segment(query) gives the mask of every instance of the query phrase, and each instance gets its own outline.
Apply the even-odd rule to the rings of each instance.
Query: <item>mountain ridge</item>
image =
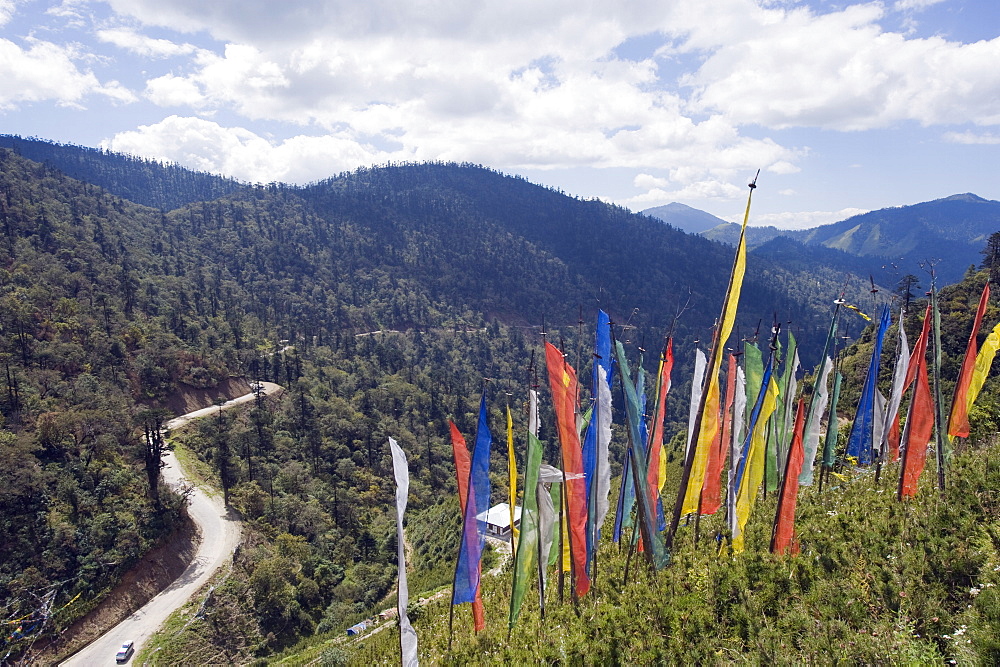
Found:
[[[788,238],[807,246],[821,246],[861,258],[869,273],[878,277],[888,268],[906,273],[914,273],[933,264],[937,275],[943,284],[958,282],[969,266],[978,264],[980,253],[989,235],[1000,230],[1000,202],[986,199],[972,193],[961,193],[950,196],[909,205],[888,207],[853,216],[840,221],[803,230],[785,230],[773,227],[749,226],[746,233],[748,249],[754,250],[778,237]],[[736,245],[741,227],[734,223],[725,223],[698,233],[708,238],[732,245]]]

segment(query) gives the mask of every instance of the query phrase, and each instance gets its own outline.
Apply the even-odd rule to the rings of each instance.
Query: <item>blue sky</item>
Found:
[[[1000,149],[1000,4],[993,0],[890,0],[863,3],[783,0],[529,1],[478,3],[461,0],[239,0],[0,0],[0,131],[145,155],[250,181],[310,182],[362,166],[407,160],[449,160],[479,163],[585,198],[597,197],[637,211],[676,200],[733,221],[741,215],[748,180],[761,168],[751,223],[811,227],[871,209],[908,204],[965,192],[1000,200],[996,170]]]

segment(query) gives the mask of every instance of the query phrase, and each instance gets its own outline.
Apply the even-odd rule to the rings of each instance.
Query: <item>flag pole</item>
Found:
[[[756,181],[759,174],[759,169],[752,182],[748,184],[749,190],[745,214],[736,256],[731,273],[722,312],[713,336],[713,343],[703,382],[703,388],[695,421],[692,428],[692,445],[686,455],[677,497],[673,511],[671,522],[665,537],[665,546],[668,550],[672,548],[675,535],[678,528],[690,479],[703,419],[708,391],[721,348],[726,341],[720,341],[721,328],[727,317],[729,304],[728,299],[734,285],[737,266],[740,256],[740,247],[745,248],[745,234],[753,192],[756,188]]]
[[[940,315],[938,306],[936,282],[936,272],[932,263],[930,272],[931,276],[932,332],[934,348],[932,358],[932,375],[934,408],[933,413],[936,438],[937,483],[941,492],[945,491],[945,484],[946,444],[943,432],[944,420],[941,413],[942,407],[940,380],[941,356],[940,323]]]

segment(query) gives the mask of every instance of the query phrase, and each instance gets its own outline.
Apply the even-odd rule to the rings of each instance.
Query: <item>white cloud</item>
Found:
[[[964,132],[946,132],[943,136],[944,140],[950,143],[964,144],[969,145],[991,145],[1000,144],[1000,134],[992,133],[979,133],[968,131]]]
[[[187,78],[168,74],[148,81],[145,92],[147,99],[160,106],[187,106],[198,108],[204,105],[204,98],[197,84]]]
[[[784,160],[780,160],[773,163],[767,167],[767,171],[781,175],[786,175],[799,172],[800,168],[788,161]]]
[[[87,4],[88,0],[64,0],[59,4],[48,8],[44,11],[47,15],[54,16],[64,19],[69,26],[81,27],[87,24]]]
[[[818,15],[803,9],[767,13],[748,25],[747,31],[731,44],[717,41],[701,69],[683,80],[693,88],[692,108],[723,113],[735,123],[752,123],[775,128],[802,126],[847,130],[860,130],[887,126],[902,121],[916,121],[924,125],[961,122],[1000,123],[1000,113],[995,102],[1000,92],[1000,71],[992,65],[1000,59],[1000,38],[966,45],[937,37],[907,39],[904,35],[882,31],[878,22],[885,12],[879,3],[849,6],[841,11]]]
[[[893,8],[898,11],[919,11],[940,3],[945,1],[943,0],[898,0],[894,3]]]
[[[15,11],[17,3],[13,0],[0,0],[0,26],[5,25],[12,17]]]
[[[772,226],[782,229],[806,229],[836,222],[858,215],[868,213],[868,209],[850,208],[845,208],[838,211],[807,211],[764,214],[753,214],[749,224],[756,226]]]
[[[164,39],[152,38],[138,33],[128,28],[111,28],[96,31],[96,35],[100,41],[112,44],[142,56],[158,58],[165,58],[190,54],[198,50],[191,44],[180,44]]]
[[[245,128],[226,128],[212,121],[196,118],[171,116],[158,123],[118,134],[101,145],[107,149],[174,162],[193,169],[229,175],[250,182],[279,181],[293,183],[304,183],[322,179],[361,165],[386,162],[393,156],[356,140],[347,134],[332,134],[318,137],[296,136],[276,144]]]
[[[30,48],[24,49],[7,39],[0,39],[0,102],[0,108],[10,109],[24,103],[51,101],[59,105],[80,107],[85,97],[91,94],[103,95],[117,102],[129,102],[135,99],[133,94],[116,81],[101,83],[92,72],[80,70],[74,61],[79,55],[75,48],[62,46],[45,41],[29,40]]]
[[[576,167],[633,169],[656,175],[631,202],[662,203],[659,199],[740,199],[757,168],[775,180],[798,171],[808,147],[785,145],[768,135],[769,128],[806,127],[857,130],[903,122],[999,124],[1000,39],[969,44],[884,31],[879,24],[889,11],[917,11],[935,0],[862,3],[824,11],[793,0],[709,0],[667,3],[645,0],[613,5],[597,0],[511,1],[500,5],[443,0],[408,3],[395,0],[301,0],[280,5],[267,0],[105,0],[129,24],[212,36],[221,46],[210,52],[179,40],[154,39],[133,28],[105,28],[97,34],[104,41],[149,58],[187,58],[148,76],[144,98],[182,116],[221,117],[228,111],[246,128],[259,121],[296,125],[302,136],[275,145],[242,129],[217,126],[210,132],[187,117],[181,130],[212,135],[204,150],[205,164],[230,165],[217,151],[223,147],[265,158],[248,161],[243,178],[275,180],[294,170],[280,155],[293,146],[319,155],[315,167],[304,166],[295,173],[321,172],[326,155],[335,154],[346,169],[369,163],[388,146],[394,159],[479,161],[506,170],[570,169]],[[661,35],[664,43],[619,59],[616,49],[629,39]],[[182,123],[168,119],[137,132],[150,138]],[[195,142],[183,145],[189,160],[199,151]]]
[[[741,187],[729,182],[717,180],[704,180],[686,184],[682,187],[670,189],[666,187],[652,187],[644,193],[624,200],[619,203],[633,210],[639,210],[676,201],[701,202],[715,200],[730,200],[745,197],[747,192],[746,186]],[[670,182],[654,179],[650,182],[659,182],[668,187]]]

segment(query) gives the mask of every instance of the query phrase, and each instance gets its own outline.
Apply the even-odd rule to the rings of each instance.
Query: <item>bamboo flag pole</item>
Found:
[[[936,443],[937,478],[939,489],[943,492],[945,488],[945,466],[947,461],[946,442],[944,435],[945,421],[942,414],[942,405],[940,379],[941,357],[940,324],[940,315],[938,305],[936,283],[936,273],[932,264],[931,269],[931,278],[932,334],[933,344],[932,367],[933,396],[934,406],[933,412]]]
[[[730,318],[730,296],[736,281],[737,273],[745,262],[745,250],[746,244],[745,235],[753,192],[756,188],[756,181],[759,174],[759,169],[752,182],[748,184],[749,190],[743,223],[731,274],[721,315],[713,336],[713,342],[706,374],[703,383],[703,389],[693,429],[694,438],[686,456],[678,493],[669,527],[665,536],[665,545],[667,549],[672,548],[675,534],[679,524],[695,458],[698,450],[698,439],[702,426],[706,404],[713,374],[718,375],[719,360],[725,343],[721,338],[721,330]],[[738,304],[732,304],[733,315]],[[739,275],[741,284],[743,274]]]

